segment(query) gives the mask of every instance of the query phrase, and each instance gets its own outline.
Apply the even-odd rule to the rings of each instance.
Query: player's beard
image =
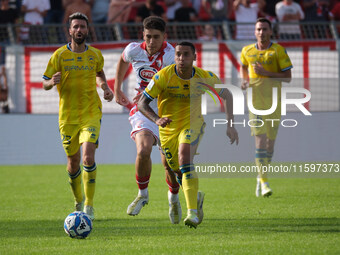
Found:
[[[77,43],[79,45],[83,43],[84,43],[84,42],[86,39],[88,35],[89,34],[83,34],[81,35],[83,36],[79,37],[75,34],[73,35],[72,36],[73,41]]]

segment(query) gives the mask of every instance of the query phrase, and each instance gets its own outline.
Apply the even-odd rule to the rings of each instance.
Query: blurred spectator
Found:
[[[119,23],[123,23],[127,22],[129,18],[130,12],[136,1],[132,0],[111,0],[109,7],[108,18],[107,23],[110,24]]]
[[[304,21],[327,21],[329,18],[329,0],[303,0],[302,3],[303,8],[305,15],[305,17]]]
[[[335,21],[339,21],[340,19],[340,2],[338,2],[338,4],[337,2],[331,10],[330,15],[330,19]]]
[[[181,2],[177,0],[165,0],[165,3],[167,7],[167,11],[166,13],[168,21],[174,21],[175,18],[175,14],[176,10],[182,6]]]
[[[162,17],[166,22],[167,20],[166,13],[162,6],[158,4],[157,5],[157,0],[146,0],[145,4],[142,6],[138,8],[137,15],[135,19],[135,22],[142,22],[146,17],[153,16],[157,16]]]
[[[1,0],[0,4],[0,25],[13,24],[17,23],[18,21],[18,12],[16,9],[10,8],[9,1],[10,0]],[[9,43],[9,38],[8,31],[7,27],[1,27],[0,30],[0,42],[5,43]]]
[[[176,10],[175,15],[175,21],[178,22],[194,22],[198,21],[198,16],[195,10],[191,5],[191,4],[190,0],[181,0],[181,2],[182,6]],[[196,30],[194,26],[186,25],[180,25],[175,27],[176,32],[175,32],[177,39],[186,39],[195,40],[197,39]]]
[[[176,10],[175,15],[175,21],[180,22],[194,22],[198,21],[198,16],[196,11],[191,5],[191,4],[190,0],[181,0],[181,2],[182,6]]]
[[[65,12],[64,16],[63,21],[64,24],[68,24],[69,20],[68,20],[70,15],[76,12],[80,12],[84,14],[88,17],[88,20],[90,25],[94,22],[92,20],[91,7],[89,3],[88,3],[84,0],[72,0],[72,2],[71,3],[66,5]],[[92,38],[92,41],[97,41],[97,38],[94,30],[92,26],[90,26],[90,33]],[[65,32],[68,38],[70,38],[68,30]]]
[[[8,88],[7,79],[6,70],[4,65],[0,65],[0,105],[3,113],[9,113],[8,96]]]
[[[299,21],[304,19],[304,13],[302,10],[301,6],[297,3],[293,2],[293,0],[284,0],[276,4],[276,13],[278,21],[281,22],[289,23],[290,22],[294,23],[298,23]],[[280,39],[300,39],[301,37],[301,32],[299,24],[279,24],[279,29]]]
[[[305,37],[306,38],[310,39],[319,38],[326,38],[330,36],[330,32],[327,30],[328,26],[323,27],[322,25],[318,26],[316,26],[312,24],[309,23],[311,22],[328,21],[329,19],[329,0],[302,0],[302,5],[304,10],[305,16],[304,22],[307,23],[303,25],[303,29]]]
[[[200,38],[199,36],[199,40],[204,41],[217,41],[217,38],[216,38],[214,29],[212,25],[208,24],[207,23],[204,27],[203,34]]]
[[[202,5],[202,3],[203,3],[204,6],[205,2],[204,4],[203,2],[207,1],[205,0],[190,0],[191,4],[191,8],[192,7],[195,9],[196,13],[199,13],[200,9]]]
[[[197,12],[198,13],[198,17],[200,21],[204,21],[206,22],[211,20],[212,19],[212,15],[211,4],[206,0],[200,0],[200,5]],[[195,8],[194,8],[195,10],[197,9]]]
[[[50,4],[49,0],[23,0],[21,7],[21,13],[24,14],[24,24],[29,25],[40,25],[44,24],[44,17],[46,16],[47,12],[50,8]],[[22,42],[27,42],[34,43],[36,39],[40,42],[46,39],[46,35],[44,29],[40,27],[29,26],[21,26],[21,31],[20,38]],[[42,40],[38,40],[38,37],[42,37]]]
[[[92,11],[93,23],[99,23],[103,24],[107,23],[108,12],[110,3],[110,0],[95,0],[93,5],[92,7]]]
[[[227,15],[228,11],[228,0],[208,0],[206,1],[210,3],[212,19],[212,21],[223,21],[228,19]]]
[[[233,5],[235,13],[235,19],[238,24],[237,24],[236,31],[236,39],[251,40],[255,40],[254,29],[254,24],[256,21],[258,17],[258,12],[263,9],[263,8],[265,4],[264,0],[259,0],[255,3],[251,3],[251,0],[235,0]],[[240,23],[253,23],[251,24],[239,24]]]
[[[45,15],[45,20],[44,20],[46,24],[61,24],[63,20],[64,12],[63,5],[62,7],[62,2],[59,0],[49,0],[50,4],[50,10],[48,10],[46,17]]]
[[[272,22],[275,22],[276,20],[276,14],[275,7],[277,3],[281,1],[282,0],[266,0],[265,3],[266,1],[265,7],[264,5],[263,12],[264,16]]]

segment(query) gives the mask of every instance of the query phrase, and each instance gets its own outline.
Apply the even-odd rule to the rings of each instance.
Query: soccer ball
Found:
[[[68,236],[72,238],[84,239],[85,238],[89,235],[92,230],[92,221],[89,216],[85,213],[81,211],[76,211],[74,212],[73,212],[67,216],[64,222],[64,229]]]

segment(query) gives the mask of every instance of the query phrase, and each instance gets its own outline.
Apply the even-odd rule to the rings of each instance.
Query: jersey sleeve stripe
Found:
[[[52,79],[46,76],[44,74],[42,78],[46,80],[49,80]]]
[[[151,96],[145,91],[142,93],[148,98],[151,100],[153,100],[155,99]]]
[[[282,71],[286,71],[294,67],[292,65],[288,67],[281,70]]]

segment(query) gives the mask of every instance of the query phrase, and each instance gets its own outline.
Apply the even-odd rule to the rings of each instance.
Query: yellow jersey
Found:
[[[54,74],[61,71],[61,83],[56,85],[59,93],[59,123],[76,124],[82,124],[94,119],[101,119],[102,115],[102,104],[97,92],[96,83],[96,73],[103,69],[104,59],[99,49],[86,45],[86,50],[80,54],[72,51],[69,44],[68,44],[56,50],[50,59],[43,77],[46,80],[51,79]]]
[[[287,71],[293,67],[290,59],[285,49],[280,45],[276,43],[271,43],[267,49],[263,50],[258,50],[257,44],[253,44],[243,47],[240,58],[243,66],[247,66],[249,75],[249,85],[253,90],[252,98],[253,96],[253,106],[258,110],[263,109],[261,110],[269,109],[272,105],[272,88],[277,86],[278,90],[278,103],[281,99],[281,82],[277,80],[256,74],[254,70],[253,65],[258,62],[268,71],[274,72]],[[279,103],[278,108],[281,107]]]
[[[193,125],[201,127],[204,120],[201,111],[201,95],[209,90],[215,93],[222,93],[222,89],[214,89],[215,84],[220,84],[222,83],[218,77],[213,73],[194,66],[193,69],[192,78],[186,80],[179,77],[176,70],[176,65],[174,64],[164,68],[154,75],[152,79],[144,91],[144,95],[151,99],[157,98],[158,102],[158,113],[160,117],[168,117],[173,121],[164,128],[160,127],[160,134],[161,136],[187,128]]]

